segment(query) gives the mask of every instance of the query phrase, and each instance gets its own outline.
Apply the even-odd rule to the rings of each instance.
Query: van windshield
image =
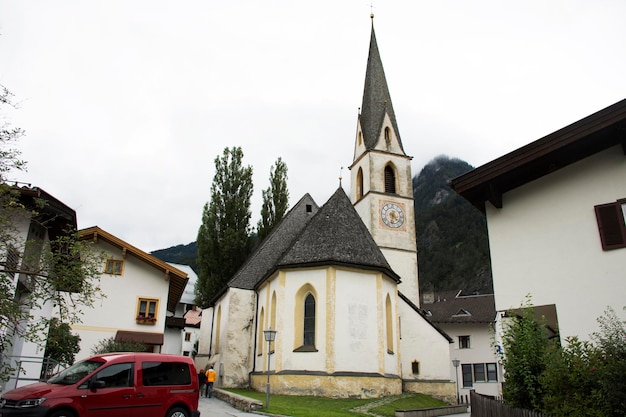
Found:
[[[64,370],[57,375],[49,379],[47,382],[52,384],[71,385],[79,381],[104,364],[106,362],[100,361],[88,360],[79,362]]]

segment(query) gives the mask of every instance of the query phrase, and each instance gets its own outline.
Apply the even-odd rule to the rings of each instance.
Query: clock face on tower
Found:
[[[397,203],[390,202],[386,202],[382,205],[380,214],[383,222],[387,227],[394,228],[399,228],[403,225],[405,220],[405,216],[402,205]]]

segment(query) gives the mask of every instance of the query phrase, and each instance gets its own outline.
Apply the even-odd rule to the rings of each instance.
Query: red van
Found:
[[[0,400],[0,417],[200,417],[198,409],[199,391],[197,374],[192,358],[183,356],[149,353],[112,353],[95,356],[74,364],[46,382],[36,383],[18,388],[3,394]]]

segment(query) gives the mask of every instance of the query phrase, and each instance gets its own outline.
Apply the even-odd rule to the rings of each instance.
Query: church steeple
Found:
[[[397,124],[372,22],[371,35],[361,113],[358,119],[353,161],[350,167],[351,173],[351,184],[350,199],[361,218],[392,268],[402,279],[399,290],[415,304],[419,306],[419,293],[414,209],[411,164],[411,157],[406,154],[401,143]]]
[[[400,148],[403,150],[395,115],[376,39],[373,22],[373,13],[372,18],[371,35],[362,104],[359,119],[362,130],[365,148],[369,150],[375,148],[380,136],[385,117],[385,115],[388,115]]]

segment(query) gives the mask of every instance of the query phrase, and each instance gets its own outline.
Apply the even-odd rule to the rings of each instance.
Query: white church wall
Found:
[[[376,275],[372,273],[367,273],[337,270],[335,311],[336,322],[335,337],[335,371],[371,372],[375,373],[380,371],[383,365],[383,359],[379,354],[379,341],[384,339],[382,328],[380,305],[377,301]]]
[[[428,380],[450,380],[449,364],[451,363],[449,341],[445,338],[430,324],[401,299],[399,306],[401,321],[400,326],[401,330],[402,374],[403,379]],[[415,374],[412,371],[412,365],[414,361],[419,363],[419,373]]]
[[[219,346],[216,352],[219,356],[213,364],[218,374],[217,386],[226,387],[245,387],[248,383],[248,375],[252,366],[251,351],[253,344],[255,327],[254,323],[255,295],[254,291],[233,288],[229,288],[228,292],[220,301],[219,305],[222,309],[221,316]]]
[[[297,369],[305,369],[313,371],[326,371],[327,337],[328,320],[332,320],[332,316],[328,315],[327,311],[332,305],[329,301],[329,296],[326,291],[327,275],[327,268],[316,268],[314,269],[303,269],[287,271],[284,281],[284,288],[280,292],[278,279],[273,281],[272,289],[276,288],[282,295],[280,299],[284,304],[284,310],[279,305],[276,311],[284,311],[284,315],[280,317],[279,333],[277,335],[277,343],[280,361],[276,366],[280,369],[292,370]],[[293,352],[297,347],[295,331],[297,327],[295,322],[296,294],[304,285],[309,285],[315,289],[316,294],[316,325],[315,346],[318,352]],[[258,370],[260,364],[256,364]]]

